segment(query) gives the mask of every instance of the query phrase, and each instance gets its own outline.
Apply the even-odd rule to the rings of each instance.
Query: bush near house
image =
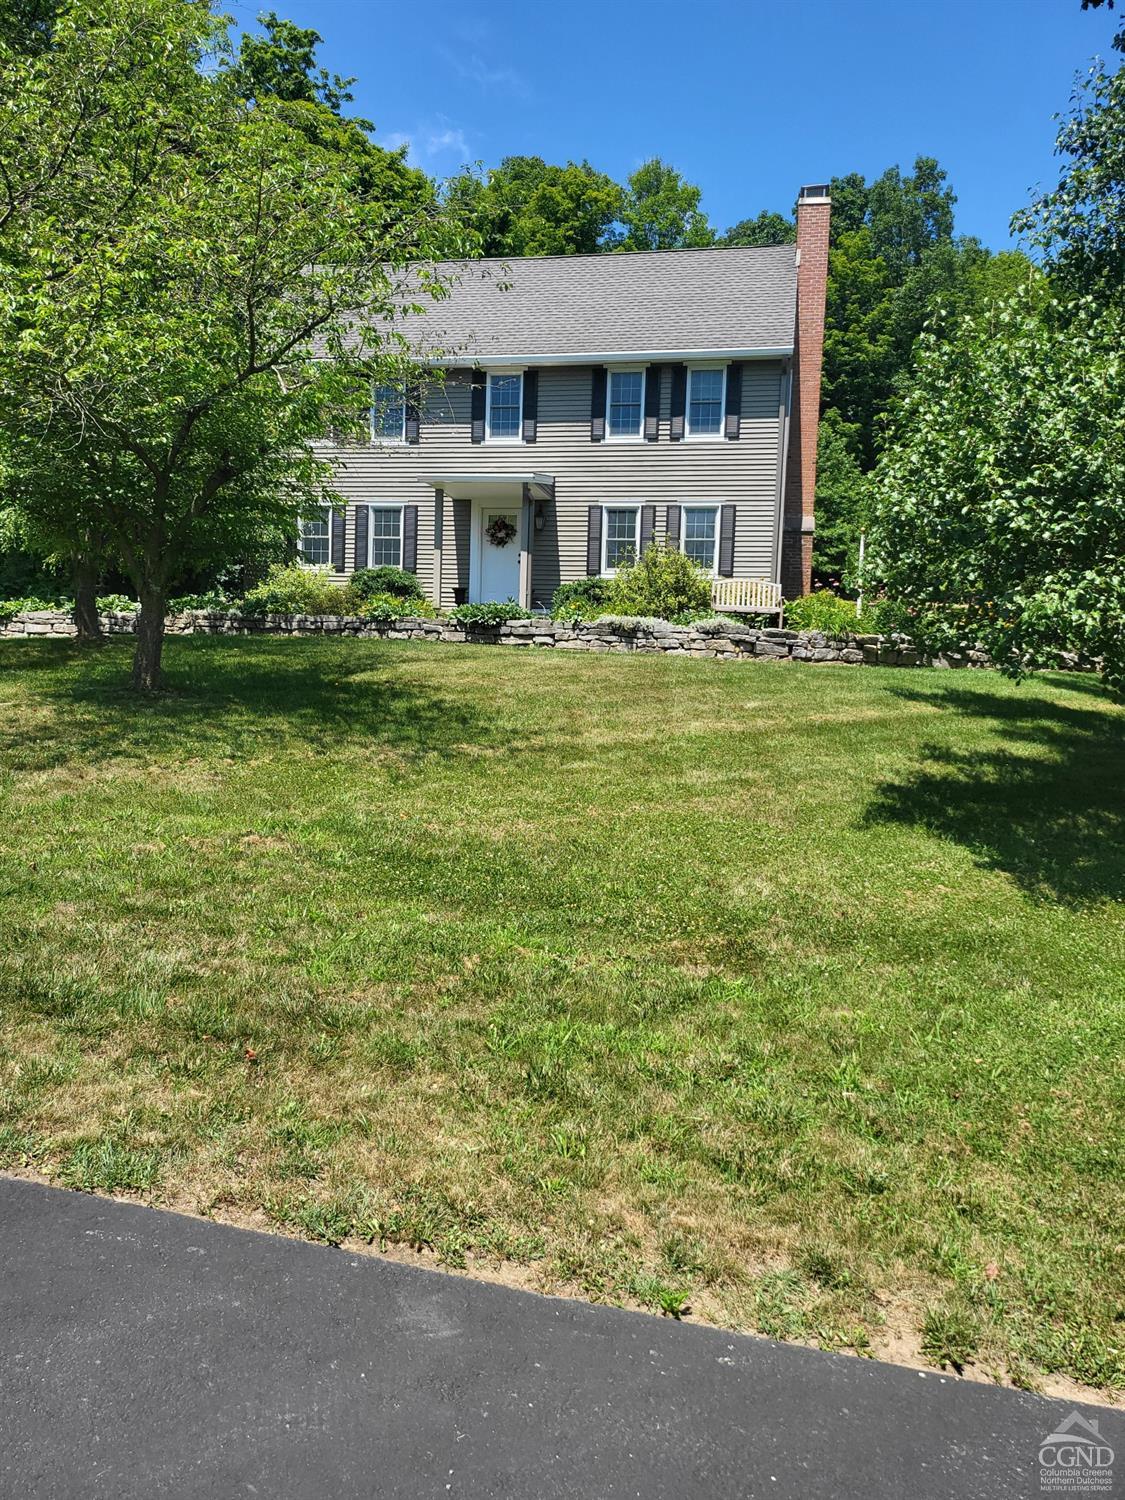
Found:
[[[332,581],[327,572],[298,564],[274,565],[263,582],[247,592],[238,605],[239,612],[249,615],[272,614],[340,614],[349,612],[350,602],[341,585]]]
[[[553,595],[551,610],[552,617],[559,620],[572,620],[593,619],[606,612],[609,603],[610,581],[597,575],[562,584]]]
[[[46,599],[34,596],[0,600],[0,623],[12,619],[15,615],[32,612],[73,609],[73,601],[56,598]]]
[[[531,612],[512,601],[502,602],[474,603],[457,606],[450,610],[448,614],[449,619],[469,629],[485,629],[494,628],[512,620],[531,618]]]
[[[680,550],[653,544],[634,562],[618,570],[610,585],[607,602],[608,610],[616,615],[658,618],[674,622],[686,622],[711,612],[711,579]]]
[[[890,600],[876,600],[857,610],[857,601],[841,597],[826,588],[787,602],[784,607],[785,624],[787,628],[800,631],[817,631],[829,636],[856,634],[888,634],[895,631],[909,632],[909,616],[903,607]]]
[[[406,597],[390,592],[378,592],[354,602],[352,607],[358,615],[376,622],[389,624],[404,618],[432,618],[437,614],[434,606],[420,593],[416,596]]]
[[[408,601],[416,601],[425,599],[424,592],[415,574],[397,567],[386,565],[375,568],[358,569],[352,574],[348,582],[348,590],[355,601],[367,601],[379,596],[389,596]]]

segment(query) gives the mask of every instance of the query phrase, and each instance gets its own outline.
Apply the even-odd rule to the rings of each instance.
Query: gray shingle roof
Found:
[[[542,356],[559,360],[595,355],[699,353],[705,351],[787,351],[792,349],[796,298],[795,246],[719,248],[580,256],[561,256],[448,263],[438,270],[454,279],[449,297],[428,304],[422,315],[408,315],[400,326],[418,354],[444,353],[446,362],[463,364]]]

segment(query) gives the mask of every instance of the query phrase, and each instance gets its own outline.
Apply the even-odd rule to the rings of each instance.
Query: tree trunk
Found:
[[[140,692],[154,692],[160,687],[162,650],[164,639],[166,599],[164,589],[148,588],[139,589],[140,609],[137,619],[136,642],[131,685]]]
[[[98,571],[96,566],[89,556],[82,554],[75,559],[73,573],[75,607],[74,614],[78,643],[85,645],[104,645],[104,637],[98,615],[96,602]]]

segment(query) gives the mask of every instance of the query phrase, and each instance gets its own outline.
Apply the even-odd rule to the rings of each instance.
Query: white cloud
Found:
[[[472,158],[463,130],[454,128],[444,128],[429,135],[426,145],[426,154],[431,157],[446,152],[455,152],[462,162],[467,162]]]
[[[404,145],[408,148],[407,159],[412,165],[432,170],[435,166],[448,165],[449,158],[454,158],[460,164],[469,162],[474,158],[464,131],[440,115],[435,119],[422,122],[412,130],[389,132],[381,137],[381,144],[392,151]]]

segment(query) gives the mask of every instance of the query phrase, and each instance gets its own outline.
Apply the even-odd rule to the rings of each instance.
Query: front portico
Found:
[[[434,598],[439,600],[451,590],[450,576],[455,580],[462,576],[458,557],[445,557],[452,548],[446,545],[446,500],[452,501],[454,514],[467,516],[468,544],[467,603],[515,601],[524,608],[531,608],[532,570],[536,517],[554,494],[554,475],[535,472],[508,474],[484,473],[470,474],[446,473],[423,476],[421,482],[434,490]]]

